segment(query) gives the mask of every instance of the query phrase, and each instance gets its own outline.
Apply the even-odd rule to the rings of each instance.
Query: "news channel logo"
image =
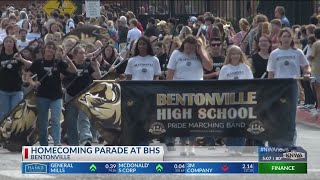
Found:
[[[27,163],[29,164],[24,164],[24,173],[29,174],[39,174],[43,173],[43,174],[47,173],[47,166],[46,164],[38,163]]]

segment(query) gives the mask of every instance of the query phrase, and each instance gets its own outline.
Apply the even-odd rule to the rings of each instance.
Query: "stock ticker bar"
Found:
[[[89,174],[93,173],[120,174],[155,174],[162,173],[169,174],[173,173],[182,174],[224,174],[222,173],[234,174],[232,173],[240,174],[244,173],[249,174],[258,173],[258,163],[225,163],[209,162],[211,163],[203,162],[190,162],[186,163],[174,162],[154,162],[150,163],[146,162],[142,162],[104,163],[87,162],[83,163],[78,162],[76,163],[59,162],[37,163],[30,163],[22,162],[22,173],[25,174],[43,173],[52,174]]]
[[[36,163],[22,162],[22,174],[42,174],[40,173],[48,174],[91,174],[95,173],[104,174],[157,174],[161,173],[168,174],[258,174],[303,174],[307,173],[307,163],[260,163],[254,162],[250,163],[246,162],[242,163],[241,162],[233,163],[229,162],[225,163],[217,162],[189,162],[185,163],[177,162],[154,162],[150,163],[146,162],[126,162],[118,163],[84,162],[83,163],[79,162],[60,162]]]
[[[67,146],[56,147],[24,146],[22,152],[22,174],[92,174],[96,173],[105,174],[157,174],[161,173],[170,174],[258,174],[302,174],[307,173],[307,153],[302,147],[258,147],[257,161],[239,162],[214,162],[214,156],[211,162],[177,162],[163,161],[165,152],[162,146],[98,146],[94,147],[76,146],[71,147]]]

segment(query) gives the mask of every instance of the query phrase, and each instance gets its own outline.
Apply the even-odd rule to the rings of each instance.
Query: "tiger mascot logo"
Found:
[[[22,150],[22,146],[26,146],[33,145],[38,142],[39,137],[37,125],[37,113],[35,100],[36,98],[34,92],[29,92],[26,96],[11,112],[8,117],[4,119],[0,126],[0,141],[6,149],[13,152]],[[49,124],[48,131],[50,135],[51,130],[51,126]],[[60,123],[63,123],[63,112],[62,117]],[[51,116],[49,111],[49,117]]]
[[[8,117],[4,119],[0,126],[0,141],[3,143],[4,147],[11,151],[20,151],[22,148],[22,146],[34,144],[37,140],[37,135],[35,135],[37,115],[36,114],[35,97],[33,93],[29,93],[27,97],[17,106],[13,109]]]
[[[86,113],[90,119],[91,123],[99,132],[104,140],[108,142],[109,145],[118,145],[119,138],[121,131],[121,106],[120,85],[116,83],[103,82],[101,83],[97,83],[87,92],[78,97],[76,102],[76,106]]]

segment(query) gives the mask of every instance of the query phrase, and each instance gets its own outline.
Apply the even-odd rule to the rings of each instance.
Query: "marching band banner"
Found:
[[[256,80],[237,80],[215,81],[120,81],[122,91],[121,95],[122,129],[121,144],[135,144],[147,137],[152,138],[162,136],[180,137],[195,136],[211,136],[228,137],[232,136],[266,140],[274,140],[279,139],[292,140],[294,136],[295,126],[295,119],[297,95],[297,80],[289,79],[263,80],[258,79]]]
[[[121,130],[121,116],[120,85],[113,80],[117,77],[113,74],[109,74],[103,77],[101,82],[96,82],[92,84],[81,93],[72,100],[71,101],[88,116],[91,123],[98,131],[103,139],[107,141],[109,144],[114,145],[118,144],[118,142]],[[106,80],[110,78],[112,80]],[[65,106],[69,106],[66,103]]]

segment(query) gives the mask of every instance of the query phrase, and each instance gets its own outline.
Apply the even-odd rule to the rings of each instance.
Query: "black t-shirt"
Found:
[[[45,77],[41,83],[41,85],[38,89],[37,94],[38,97],[48,98],[49,99],[54,100],[62,98],[62,87],[61,82],[60,73],[65,74],[67,74],[66,70],[69,66],[65,61],[51,60],[49,61],[41,59],[42,60],[37,60],[33,62],[29,70],[31,72],[38,75],[38,79],[41,80],[46,74],[49,70],[49,75]],[[55,67],[54,69],[52,68]]]
[[[166,53],[162,53],[160,54],[159,54],[156,56],[159,60],[160,65],[161,69],[161,71],[164,71],[166,69],[165,64],[166,64],[167,54]]]
[[[261,78],[266,71],[267,73],[267,67],[268,61],[267,59],[263,59],[258,53],[256,53],[250,58],[252,58],[253,74],[254,78]],[[267,76],[264,77],[267,78]]]
[[[22,79],[22,73],[21,68],[23,64],[21,61],[13,60],[12,59],[14,55],[6,55],[5,53],[1,53],[3,54],[0,54],[0,61],[1,65],[0,74],[0,90],[9,92],[20,91],[21,91]],[[11,59],[11,62],[9,64],[9,62]]]
[[[119,26],[118,32],[119,40],[119,44],[122,43],[127,43],[127,35],[129,30],[128,27],[123,26]]]
[[[206,71],[205,69],[205,74],[209,74],[215,72],[220,71],[224,64],[225,58],[224,56],[217,56],[215,57],[211,56],[211,58],[213,61],[213,69],[210,71]],[[213,77],[215,78],[211,78],[214,79],[218,79],[218,77]]]
[[[74,63],[77,69],[78,74],[70,74],[63,80],[67,82],[65,84],[69,85],[67,92],[70,96],[75,96],[82,91],[87,87],[93,82],[93,79],[91,75],[95,72],[92,66],[88,64],[90,62],[86,62],[82,64],[78,64]],[[72,84],[69,83],[73,82],[72,83]]]
[[[149,37],[153,36],[158,37],[160,33],[160,32],[156,26],[153,26],[147,29],[146,30],[144,34],[145,36]]]
[[[302,39],[301,38],[300,42],[302,45],[302,49],[303,49],[307,46],[308,42],[308,39],[306,38]]]

